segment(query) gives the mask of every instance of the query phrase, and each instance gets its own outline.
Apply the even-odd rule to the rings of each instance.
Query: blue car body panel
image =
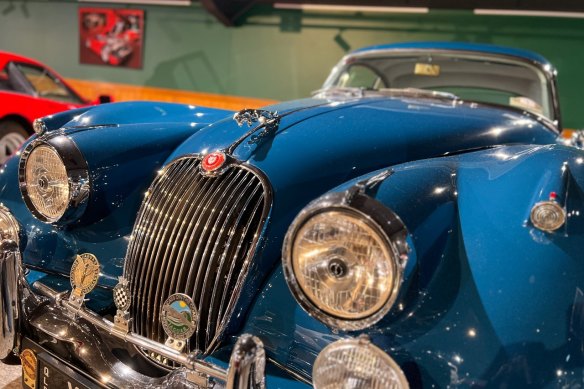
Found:
[[[316,355],[334,340],[363,333],[398,362],[412,387],[556,387],[583,380],[584,265],[580,260],[584,251],[584,151],[557,144],[557,129],[527,113],[512,109],[445,98],[414,98],[406,96],[351,97],[341,98],[311,98],[265,107],[282,117],[275,132],[259,138],[232,120],[232,112],[164,103],[115,103],[56,115],[46,121],[48,136],[70,136],[88,162],[92,189],[86,212],[78,223],[58,228],[35,219],[24,204],[18,185],[19,157],[10,158],[0,173],[0,198],[23,226],[23,256],[29,284],[40,281],[59,291],[70,290],[68,274],[77,253],[95,253],[102,266],[98,288],[88,295],[87,307],[101,314],[114,314],[111,290],[122,274],[126,252],[138,210],[151,183],[161,169],[179,157],[225,150],[240,140],[231,156],[262,171],[273,191],[273,203],[260,245],[236,306],[220,348],[206,359],[223,366],[238,335],[248,332],[262,338],[268,359],[285,368],[283,373],[268,373],[268,388],[307,388]],[[301,209],[321,195],[343,191],[391,166],[394,173],[367,195],[397,213],[408,228],[411,250],[397,301],[388,315],[369,329],[347,333],[332,330],[300,308],[287,285],[281,266],[282,241],[291,222]],[[529,221],[530,210],[537,202],[547,200],[553,191],[565,205],[568,217],[565,227],[553,233],[540,232]],[[485,45],[422,43],[370,47],[363,51],[398,48],[460,50],[519,56],[544,64],[545,60],[531,53]]]
[[[276,134],[262,143],[250,144],[248,139],[234,151],[234,157],[257,166],[267,175],[279,200],[272,212],[273,228],[278,228],[280,237],[296,213],[311,200],[343,182],[373,170],[397,163],[499,144],[516,143],[533,143],[548,144],[554,141],[558,134],[535,119],[527,119],[519,113],[487,106],[434,99],[371,98],[334,101],[311,99],[268,107],[283,114],[292,113],[283,119]],[[61,131],[74,139],[90,164],[94,190],[84,219],[96,223],[70,227],[65,231],[57,231],[52,227],[35,219],[25,208],[16,185],[8,186],[2,197],[8,206],[22,209],[25,217],[21,224],[28,226],[30,244],[24,254],[25,261],[35,268],[48,267],[59,274],[67,274],[77,253],[87,250],[101,256],[103,269],[100,286],[113,288],[122,272],[125,253],[134,218],[147,188],[159,169],[166,163],[184,154],[202,154],[227,147],[248,130],[237,126],[230,116],[211,125],[202,124],[194,126],[189,123],[158,123],[105,126],[113,120],[105,106],[99,106],[69,121]],[[15,173],[17,161],[14,157],[7,164],[4,171]],[[156,104],[140,103],[150,112],[158,112],[162,109]],[[134,112],[135,104],[120,103],[122,111],[129,108]],[[271,267],[278,258],[272,257],[262,267]],[[220,111],[212,116],[225,115],[226,111]],[[49,241],[53,250],[45,249]],[[182,112],[192,111],[186,106]],[[301,158],[305,163],[294,163]],[[274,250],[280,250],[277,241]]]
[[[584,225],[581,181],[571,180],[584,174],[583,152],[558,146],[516,146],[498,148],[457,156],[438,158],[394,166],[395,173],[380,186],[374,197],[402,216],[412,235],[413,251],[403,288],[392,312],[378,324],[364,331],[399,362],[413,387],[475,386],[550,387],[582,379],[580,342],[582,291],[584,281],[584,263],[576,260],[584,248]],[[279,268],[273,274],[254,305],[244,331],[257,334],[263,338],[267,350],[307,376],[319,351],[330,342],[356,333],[334,333],[295,305]],[[533,194],[547,195],[551,189],[560,191],[565,184],[570,184],[568,211],[572,215],[565,229],[551,235],[534,228],[529,221],[529,210],[534,201]],[[553,177],[563,169],[565,180],[550,186],[542,177]],[[334,190],[346,190],[354,181]]]

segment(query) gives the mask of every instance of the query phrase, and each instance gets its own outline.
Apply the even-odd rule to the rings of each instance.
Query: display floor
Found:
[[[21,369],[20,365],[6,365],[0,362],[0,389],[21,389]]]

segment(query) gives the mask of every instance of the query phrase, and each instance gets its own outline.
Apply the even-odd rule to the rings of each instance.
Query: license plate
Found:
[[[37,389],[87,389],[100,387],[92,383],[89,380],[77,373],[72,369],[48,354],[43,352],[38,355],[38,385]]]

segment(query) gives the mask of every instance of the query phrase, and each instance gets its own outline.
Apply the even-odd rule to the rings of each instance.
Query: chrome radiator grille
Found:
[[[271,203],[269,187],[257,172],[244,165],[232,165],[222,176],[208,177],[199,173],[200,160],[195,157],[185,157],[177,160],[167,166],[152,183],[138,214],[127,253],[124,274],[130,282],[130,288],[133,298],[131,311],[136,332],[151,339],[164,343],[166,337],[159,320],[162,303],[173,293],[184,293],[192,297],[200,316],[195,334],[190,340],[189,348],[209,352],[214,346],[214,342],[227,322],[233,304],[239,295],[239,286],[246,276],[250,258],[254,252]]]

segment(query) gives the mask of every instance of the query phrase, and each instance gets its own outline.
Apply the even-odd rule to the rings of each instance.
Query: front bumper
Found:
[[[0,356],[4,358],[13,352],[18,353],[22,348],[23,333],[32,334],[51,351],[57,343],[61,350],[68,355],[68,362],[90,375],[95,381],[108,387],[125,388],[193,388],[262,389],[266,387],[266,377],[265,373],[266,359],[263,344],[259,338],[246,334],[239,337],[232,351],[228,368],[223,368],[200,358],[196,353],[184,353],[129,331],[89,310],[83,305],[74,304],[67,297],[69,293],[59,293],[39,282],[30,287],[24,278],[18,245],[11,241],[3,240],[0,244],[0,306],[3,330],[0,336]],[[156,353],[183,366],[162,377],[151,377],[134,370],[115,356],[109,344],[111,340],[128,344]],[[287,381],[286,387],[305,388],[310,386],[296,381]],[[281,386],[281,378],[269,377],[268,381],[279,382],[274,386]]]

